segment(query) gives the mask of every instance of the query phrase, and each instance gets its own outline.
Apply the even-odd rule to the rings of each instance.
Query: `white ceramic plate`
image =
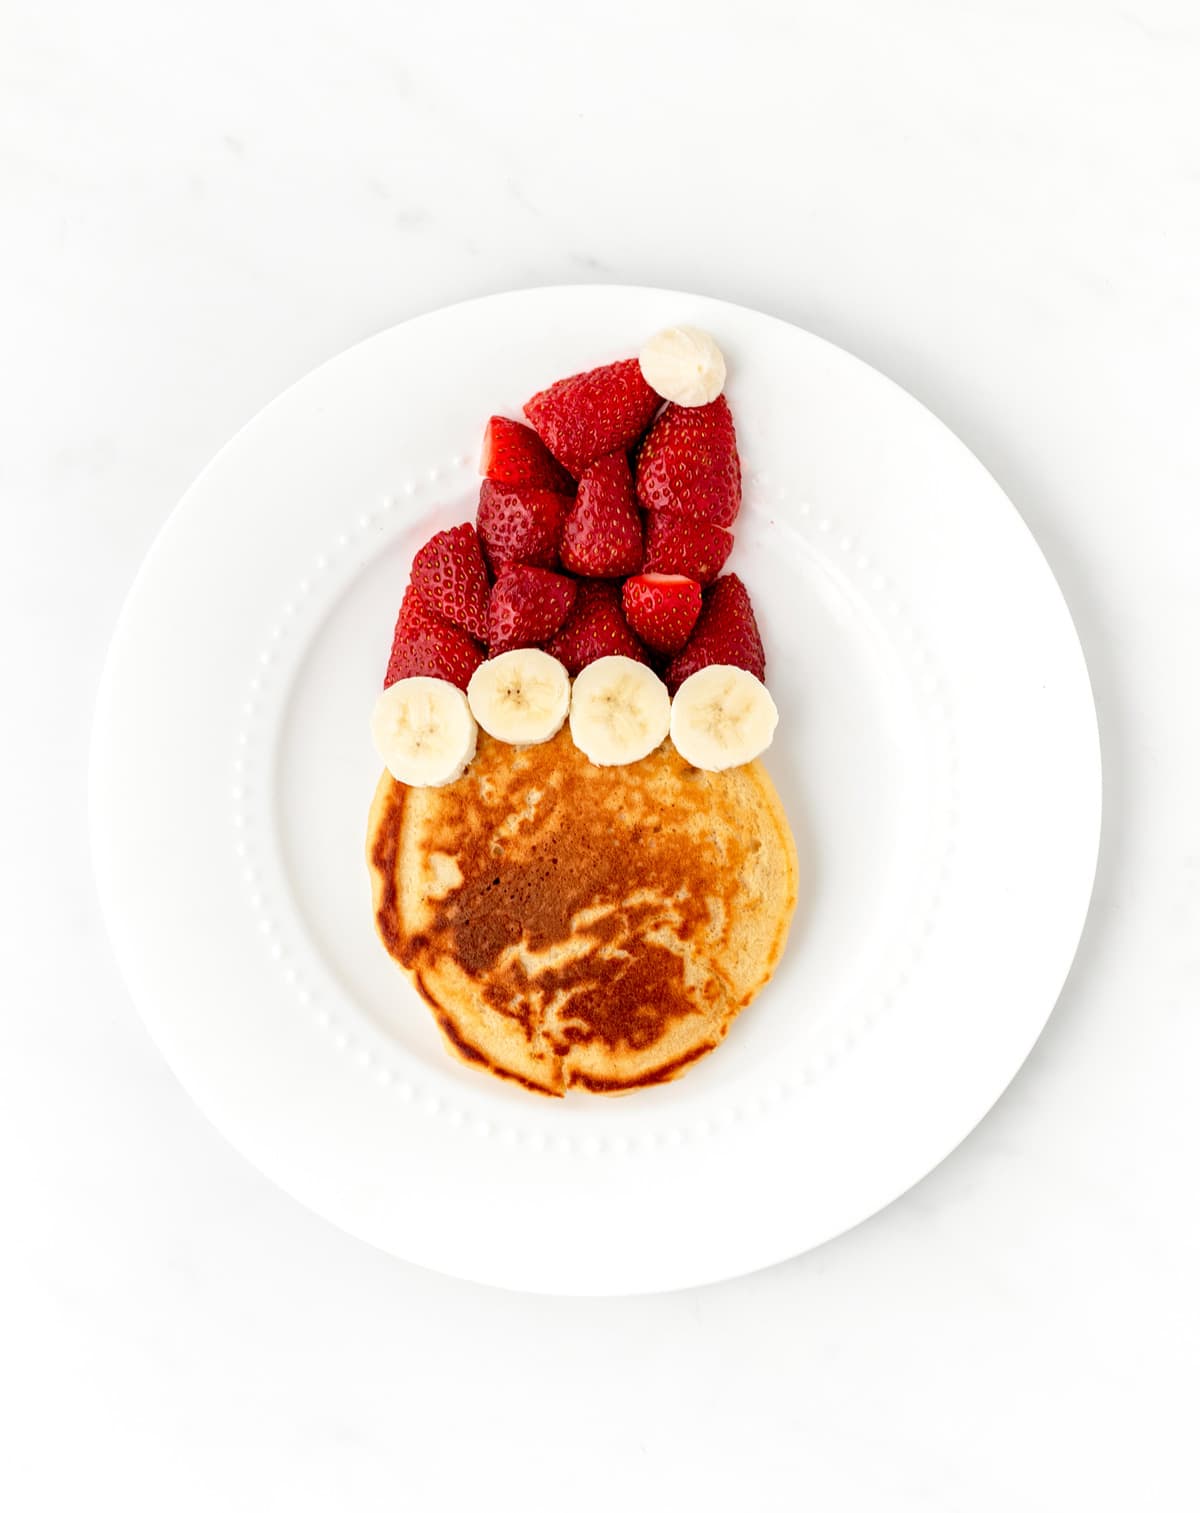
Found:
[[[99,700],[92,759],[92,843],[106,920],[134,999],[172,1067],[211,1119],[265,1174],[330,1220],[399,1256],[467,1278],[550,1293],[619,1293],[684,1287],[752,1270],[818,1244],[874,1212],[935,1166],[981,1118],[1019,1067],[1051,1011],[1078,942],[1093,879],[1101,805],[1097,732],[1084,659],[1058,587],[1017,513],[978,461],[921,405],[860,361],[785,322],[710,299],[633,287],[563,287],[507,294],[446,309],[381,334],[330,362],[279,397],[222,451],[172,514],[135,584],[114,639]],[[719,1048],[677,1083],[618,1100],[537,1098],[454,1063],[444,1052],[431,1017],[374,937],[363,848],[366,812],[379,769],[366,732],[411,554],[432,530],[474,516],[481,426],[557,377],[635,352],[649,332],[682,321],[712,330],[726,353],[746,485],[733,558],[756,604],[782,724],[767,760],[791,816],[803,868],[801,903],[781,970]]]

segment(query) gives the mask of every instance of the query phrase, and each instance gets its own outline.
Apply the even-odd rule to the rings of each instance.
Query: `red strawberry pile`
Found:
[[[749,595],[736,573],[722,576],[741,499],[740,465],[732,416],[724,396],[696,408],[667,403],[646,383],[637,360],[625,360],[558,381],[523,406],[530,425],[494,415],[487,424],[481,454],[482,483],[475,522],[437,533],[417,552],[397,622],[385,685],[417,674],[442,678],[464,688],[481,660],[517,647],[539,646],[558,658],[572,675],[600,657],[619,654],[653,664],[673,694],[686,677],[711,663],[738,665],[763,680],[766,662]]]

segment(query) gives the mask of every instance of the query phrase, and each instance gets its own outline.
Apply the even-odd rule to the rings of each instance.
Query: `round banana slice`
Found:
[[[678,688],[671,707],[670,734],[678,753],[695,767],[711,771],[721,771],[753,760],[769,747],[778,722],[778,710],[766,686],[752,674],[736,666],[717,664],[705,667],[688,677]]]
[[[670,697],[664,684],[647,665],[624,656],[605,656],[589,664],[576,677],[571,697],[570,728],[575,745],[596,766],[624,765],[644,758],[665,740],[670,724]]]
[[[484,730],[497,739],[513,745],[532,745],[548,740],[560,729],[566,719],[570,700],[570,680],[565,667],[555,658],[537,648],[522,648],[508,651],[480,664],[469,681],[467,695],[470,710]]]
[[[442,679],[422,675],[399,680],[384,690],[376,702],[370,722],[375,748],[393,777],[410,786],[439,787],[459,778],[476,752],[477,728],[465,696],[457,686]]]
[[[653,390],[665,399],[683,407],[703,406],[715,400],[722,391],[726,375],[725,360],[714,339],[707,333],[692,327],[682,326],[668,328],[658,333],[645,344],[638,358],[642,375]]]

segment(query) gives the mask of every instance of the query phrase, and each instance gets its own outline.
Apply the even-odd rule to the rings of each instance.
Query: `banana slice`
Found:
[[[477,728],[466,698],[459,688],[446,680],[425,676],[415,676],[396,681],[379,696],[372,713],[371,727],[375,748],[393,777],[409,786],[438,787],[453,782],[463,773],[476,751]]]
[[[480,725],[495,738],[514,745],[532,745],[548,740],[560,729],[566,719],[570,700],[570,681],[565,667],[555,658],[537,648],[520,648],[503,653],[480,664],[468,683],[467,698],[471,711]]]
[[[670,697],[664,683],[645,664],[623,656],[607,656],[590,663],[576,677],[571,698],[570,729],[576,746],[597,766],[621,765],[637,761],[656,749],[667,736],[670,724]]]
[[[692,327],[680,326],[665,329],[650,339],[640,352],[639,363],[643,377],[653,390],[665,399],[683,407],[694,407],[711,403],[721,394],[726,375],[725,360],[714,339],[707,333]]]
[[[671,710],[670,733],[678,753],[694,766],[708,771],[721,771],[753,760],[769,747],[778,721],[778,710],[768,690],[754,675],[736,666],[715,664],[695,672],[682,683],[675,694]]]

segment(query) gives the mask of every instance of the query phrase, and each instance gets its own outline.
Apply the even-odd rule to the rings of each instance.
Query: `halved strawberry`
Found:
[[[488,614],[488,642],[490,655],[518,647],[536,646],[548,641],[563,624],[573,606],[577,585],[569,578],[534,567],[515,565],[502,571],[492,589]]]
[[[524,412],[551,453],[576,478],[596,459],[626,448],[644,431],[662,402],[643,377],[637,359],[628,359],[560,380],[531,398],[524,406]]]
[[[493,573],[498,573],[507,565],[520,564],[543,567],[557,567],[559,540],[563,521],[571,502],[570,496],[546,489],[500,484],[485,479],[481,485],[476,525]]]
[[[725,664],[741,667],[765,681],[765,656],[749,596],[739,577],[731,573],[717,579],[706,592],[700,616],[688,644],[667,666],[664,677],[670,692],[674,694],[682,682],[693,673],[708,665]]]
[[[644,568],[645,572],[679,573],[704,585],[712,582],[723,567],[732,548],[733,538],[730,532],[707,522],[693,520],[656,509],[649,514],[645,534],[645,555]]]
[[[617,452],[593,462],[581,475],[576,499],[563,525],[559,550],[561,564],[572,572],[589,577],[622,577],[639,569],[642,562],[642,527],[628,461],[624,452]]]
[[[491,416],[485,430],[481,451],[480,472],[495,482],[570,492],[573,486],[570,475],[552,456],[534,430],[523,423],[500,416]]]
[[[737,515],[741,498],[740,465],[732,417],[724,395],[707,405],[689,408],[668,404],[645,438],[637,460],[637,495],[646,509],[660,510],[723,527],[731,526]]]
[[[702,592],[700,585],[688,577],[673,574],[646,573],[627,579],[622,590],[622,607],[627,621],[642,641],[656,651],[671,653],[679,652],[688,641],[701,610]]]
[[[619,655],[643,662],[647,661],[645,650],[624,619],[621,608],[621,590],[615,582],[593,579],[578,583],[574,607],[564,625],[544,648],[562,663],[572,675],[602,656]]]
[[[489,582],[475,527],[465,523],[450,530],[438,532],[414,556],[410,580],[428,607],[479,640],[486,638]]]
[[[403,678],[421,676],[443,678],[465,690],[472,674],[484,659],[484,652],[469,636],[427,606],[415,586],[410,584],[404,594],[395,629],[391,653],[384,682],[385,688]]]

